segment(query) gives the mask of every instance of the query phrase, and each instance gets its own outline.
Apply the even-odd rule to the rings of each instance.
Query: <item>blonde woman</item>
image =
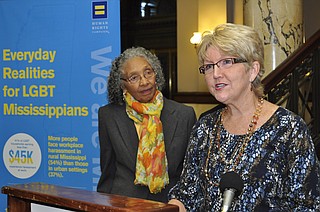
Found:
[[[212,33],[205,36],[200,45],[198,51],[200,66],[199,70],[204,76],[208,89],[213,96],[225,106],[203,116],[197,123],[192,132],[181,179],[169,194],[170,203],[179,205],[181,211],[296,211],[320,211],[320,167],[308,128],[304,121],[297,115],[264,99],[261,79],[264,73],[264,65],[263,44],[255,30],[248,26],[231,24],[224,24],[217,27]],[[226,194],[234,193],[234,197],[227,203]]]

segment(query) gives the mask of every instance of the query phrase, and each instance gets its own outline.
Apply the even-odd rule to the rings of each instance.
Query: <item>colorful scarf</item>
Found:
[[[150,103],[141,103],[134,99],[134,97],[127,92],[124,95],[126,103],[126,111],[128,115],[136,124],[140,126],[141,130],[137,156],[135,179],[134,183],[148,186],[151,193],[158,193],[169,183],[168,164],[166,156],[162,124],[160,118],[161,111],[163,107],[163,94],[158,90]]]

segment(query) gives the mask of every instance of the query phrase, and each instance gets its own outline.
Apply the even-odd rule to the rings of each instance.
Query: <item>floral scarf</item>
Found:
[[[160,119],[161,111],[163,107],[163,96],[161,92],[157,90],[154,97],[150,103],[141,103],[134,99],[134,97],[127,92],[124,95],[126,103],[126,111],[128,115],[135,123],[141,127],[141,131],[137,155],[135,179],[134,183],[148,186],[151,193],[158,193],[169,183],[168,168],[168,164],[166,156],[162,123]]]

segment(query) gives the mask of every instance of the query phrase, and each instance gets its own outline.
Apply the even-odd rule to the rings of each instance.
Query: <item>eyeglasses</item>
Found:
[[[238,63],[246,63],[247,61],[241,58],[225,58],[215,63],[209,64],[205,64],[199,67],[199,70],[201,74],[209,74],[213,72],[215,64],[218,68],[223,69],[227,69],[231,67],[232,67],[233,64]]]
[[[122,80],[129,82],[131,84],[135,84],[141,81],[142,77],[141,75],[135,74],[133,75],[128,78],[119,78]],[[144,71],[143,76],[148,80],[154,77],[157,74],[151,69],[147,69],[149,70]]]

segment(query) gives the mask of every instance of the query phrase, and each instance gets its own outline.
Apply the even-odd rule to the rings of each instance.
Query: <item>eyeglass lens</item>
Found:
[[[201,74],[207,74],[211,73],[214,69],[215,64],[218,68],[222,69],[226,69],[230,68],[233,64],[237,63],[241,63],[246,62],[248,61],[241,59],[243,58],[226,58],[221,60],[216,63],[209,64],[205,64],[200,67],[199,70]]]
[[[133,75],[131,76],[128,78],[123,80],[125,80],[133,84],[137,83],[141,81],[142,77],[141,75]],[[154,71],[150,69],[151,70],[146,70],[143,74],[144,78],[149,79],[150,79],[155,76],[155,72]]]

